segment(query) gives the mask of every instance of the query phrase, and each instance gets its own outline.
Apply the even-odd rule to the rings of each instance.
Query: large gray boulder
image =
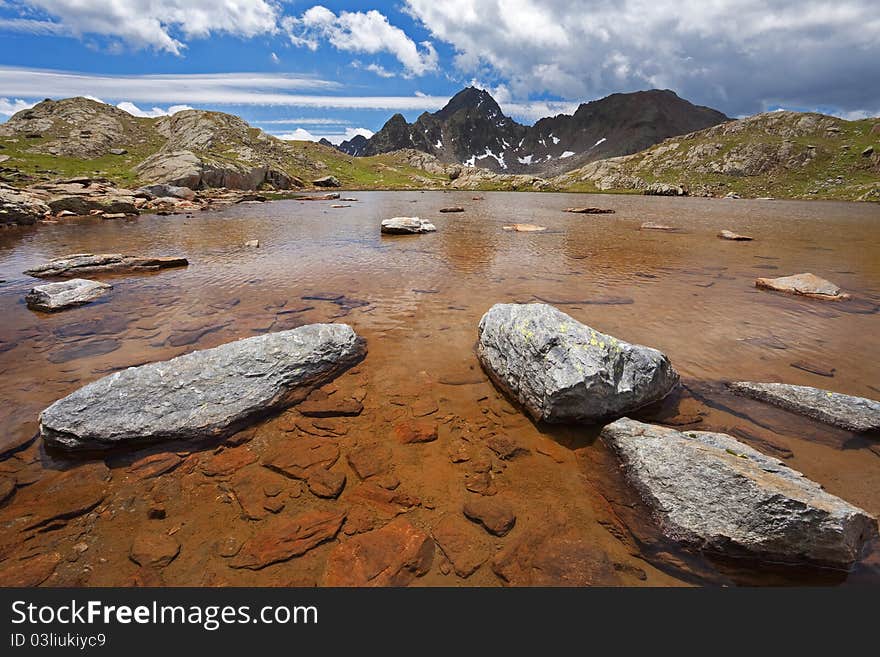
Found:
[[[813,419],[854,432],[866,432],[880,429],[880,402],[865,398],[838,393],[812,387],[778,383],[735,382],[729,384],[729,388],[735,393],[777,406],[786,410],[804,415]]]
[[[0,224],[15,224],[30,225],[44,218],[52,212],[51,208],[45,203],[43,199],[28,191],[19,189],[0,183]]]
[[[146,271],[156,271],[162,269],[187,266],[188,262],[186,258],[178,257],[147,257],[118,254],[70,254],[53,260],[25,271],[25,274],[40,278],[62,278],[87,274],[104,273],[122,273]]]
[[[212,349],[197,351],[169,360],[126,369],[93,382],[51,405],[40,416],[40,432],[47,443],[68,450],[106,448],[137,443],[180,439],[195,440],[221,438],[232,434],[259,416],[302,400],[313,386],[326,382],[360,360],[365,353],[364,343],[347,324],[314,324],[228,343]]]
[[[523,405],[533,418],[550,422],[593,422],[628,413],[665,397],[680,379],[666,356],[655,349],[625,342],[580,323],[552,306],[544,304],[496,304],[484,315],[479,325],[478,356],[483,366],[495,383]]]
[[[381,232],[387,234],[417,234],[436,231],[436,227],[431,223],[418,217],[395,217],[390,219],[386,219],[381,222]]]
[[[70,280],[40,285],[32,288],[25,298],[27,306],[33,310],[48,312],[55,312],[68,308],[87,304],[109,293],[112,289],[112,285],[96,281],[76,278]]]
[[[858,560],[866,543],[877,537],[877,520],[864,511],[822,490],[821,486],[775,459],[762,454],[725,434],[705,432],[681,432],[624,418],[605,427],[601,434],[603,441],[616,452],[622,463],[625,475],[654,513],[665,536],[694,548],[730,556],[749,556],[775,561],[845,567]]]

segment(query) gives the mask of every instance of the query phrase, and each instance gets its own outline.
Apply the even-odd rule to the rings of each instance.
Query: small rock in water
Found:
[[[791,363],[791,367],[822,376],[827,377],[833,377],[836,370],[836,368],[815,363],[814,362],[801,360]]]
[[[563,210],[563,211],[568,213],[589,214],[612,214],[616,212],[611,209],[606,209],[594,207],[570,207]]]
[[[101,448],[160,440],[222,438],[234,434],[258,415],[292,404],[312,386],[328,381],[359,361],[365,353],[364,343],[349,326],[342,324],[314,324],[291,330],[239,340],[211,349],[197,351],[169,360],[122,370],[93,382],[51,405],[41,414],[41,434],[48,443],[66,449]]]
[[[513,224],[502,226],[503,230],[511,232],[542,232],[547,230],[547,227],[532,224],[520,223]]]
[[[505,536],[513,527],[516,520],[516,515],[509,504],[495,496],[491,497],[482,496],[470,499],[463,505],[463,513],[469,519],[482,525],[486,531],[496,536]]]
[[[25,297],[27,305],[30,309],[48,312],[53,312],[87,304],[109,293],[112,289],[112,285],[92,280],[76,278],[66,281],[51,283],[34,287]]]
[[[859,559],[866,543],[877,537],[877,521],[870,514],[822,490],[821,486],[776,459],[765,455],[725,434],[706,432],[681,432],[624,418],[604,427],[601,434],[603,440],[620,458],[626,477],[656,514],[662,531],[668,538],[700,550],[732,556],[749,556],[775,561],[847,567]]]
[[[845,300],[851,297],[847,294],[842,292],[838,286],[829,281],[810,273],[804,273],[774,279],[762,278],[756,279],[755,286],[761,289],[765,289],[826,300]]]
[[[457,213],[464,212],[464,207],[454,206],[452,207],[444,207],[439,210],[440,213]]]
[[[727,230],[722,230],[718,235],[718,237],[725,240],[736,241],[752,241],[753,237],[745,235],[738,234],[734,232]]]
[[[387,234],[417,234],[437,231],[436,227],[430,222],[423,220],[418,217],[396,217],[381,221],[381,232]]]
[[[677,229],[673,227],[668,225],[653,222],[643,222],[640,227],[640,230],[648,230],[669,231],[673,231]]]
[[[94,273],[111,273],[149,271],[154,271],[167,268],[187,266],[188,262],[186,258],[172,257],[145,257],[116,254],[73,254],[54,259],[45,264],[25,271],[25,274],[40,278],[61,278]]]
[[[480,321],[477,352],[482,365],[495,383],[523,405],[533,418],[550,422],[594,422],[626,413],[664,398],[678,382],[678,375],[665,355],[652,348],[627,343],[582,324],[552,306],[544,304],[495,304]]]
[[[847,395],[811,387],[777,383],[733,382],[728,387],[735,393],[774,405],[789,411],[801,414],[819,421],[854,432],[866,432],[880,429],[880,402],[865,398]]]
[[[253,239],[255,240],[249,240],[245,242],[244,246],[248,248],[260,248],[261,245],[259,240]]]

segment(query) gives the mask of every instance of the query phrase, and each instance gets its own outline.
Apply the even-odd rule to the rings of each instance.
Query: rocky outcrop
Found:
[[[652,348],[631,344],[601,333],[547,304],[496,304],[484,315],[479,326],[477,353],[483,367],[495,383],[525,407],[533,419],[551,422],[593,422],[627,413],[665,397],[678,382],[678,376],[666,356]]]
[[[748,556],[774,561],[817,564],[822,566],[847,567],[858,560],[866,543],[877,537],[877,521],[866,512],[822,490],[821,486],[776,459],[764,455],[725,434],[706,432],[681,432],[624,418],[604,427],[600,437],[619,457],[626,477],[653,511],[665,537],[696,549],[728,556]]]
[[[735,393],[774,405],[789,411],[807,416],[816,420],[854,432],[864,432],[880,430],[880,402],[865,398],[838,393],[811,387],[777,383],[733,382],[728,387]]]
[[[88,274],[140,272],[187,266],[188,262],[186,258],[172,257],[146,257],[117,254],[72,254],[51,260],[47,263],[25,271],[25,274],[40,278],[63,278]]]
[[[191,188],[166,184],[156,184],[142,187],[136,190],[134,194],[143,195],[149,199],[162,198],[176,198],[188,201],[193,201],[197,195]]]
[[[850,299],[849,295],[845,293],[835,284],[811,273],[805,273],[771,279],[767,278],[758,278],[755,282],[756,287],[769,290],[819,299],[836,301]]]
[[[317,187],[340,187],[341,183],[335,176],[329,175],[313,180],[312,184]]]
[[[254,165],[199,156],[189,150],[174,150],[159,152],[140,163],[135,169],[139,179],[147,183],[162,183],[194,189],[221,187],[233,189],[254,190],[268,184],[279,189],[288,189],[293,186],[291,178],[284,172],[262,164]]]
[[[33,185],[28,190],[43,196],[53,213],[70,212],[76,215],[87,215],[94,212],[113,214],[119,213],[136,215],[139,211],[137,207],[134,191],[118,187],[106,180],[98,180],[87,178],[80,178]]]
[[[49,216],[53,212],[43,199],[25,190],[19,189],[0,183],[0,224],[13,224],[30,225]]]
[[[41,415],[41,434],[47,443],[64,449],[105,448],[136,443],[180,439],[210,440],[231,435],[260,415],[288,406],[304,398],[312,387],[328,381],[361,359],[365,352],[364,343],[349,326],[342,324],[314,324],[291,330],[239,340],[211,349],[193,352],[170,360],[126,369],[93,382],[51,405]]]
[[[674,185],[662,183],[652,183],[643,190],[643,195],[660,196],[688,196],[689,192],[687,188],[681,185]]]
[[[431,223],[418,217],[395,217],[390,219],[386,219],[381,222],[381,232],[387,234],[417,234],[437,231],[436,227]]]
[[[31,309],[46,312],[53,312],[87,304],[109,293],[112,289],[112,285],[90,280],[77,278],[69,280],[42,285],[32,288],[25,298],[27,306]]]

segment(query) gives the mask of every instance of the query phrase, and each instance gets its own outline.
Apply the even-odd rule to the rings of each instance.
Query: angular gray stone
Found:
[[[28,307],[32,309],[47,312],[53,312],[76,306],[85,305],[109,293],[112,289],[112,285],[96,281],[76,278],[70,280],[40,285],[32,288],[25,298]]]
[[[842,394],[812,387],[776,383],[734,382],[729,384],[729,388],[735,393],[777,406],[786,410],[804,415],[813,419],[854,432],[866,432],[880,429],[880,402],[865,398]]]
[[[54,259],[47,263],[25,271],[27,275],[42,278],[63,278],[77,275],[110,272],[114,273],[144,271],[153,271],[162,269],[189,265],[187,259],[178,257],[146,257],[117,254],[72,254]]]
[[[621,459],[626,477],[652,509],[664,535],[696,549],[733,556],[749,556],[775,561],[845,567],[858,560],[866,543],[878,536],[877,520],[866,512],[822,490],[821,486],[776,459],[762,454],[725,434],[706,432],[681,432],[624,418],[605,427],[601,434],[603,440]]]
[[[342,183],[334,176],[330,175],[312,181],[313,185],[320,187],[340,187]]]
[[[289,406],[304,398],[312,388],[330,380],[360,360],[365,352],[364,343],[349,326],[342,324],[313,324],[290,330],[239,340],[211,349],[197,351],[169,360],[122,370],[91,383],[51,405],[41,415],[41,434],[47,443],[66,449],[110,447],[135,443],[180,439],[213,439],[231,435],[262,414]]]
[[[431,223],[418,217],[396,217],[381,221],[381,232],[388,234],[416,234],[436,231],[436,227]]]
[[[194,191],[188,187],[179,186],[167,184],[155,184],[142,187],[136,190],[136,193],[148,195],[152,198],[165,198],[167,197],[178,198],[190,201],[194,200],[196,195]]]
[[[43,199],[28,191],[19,189],[0,183],[0,224],[15,224],[30,225],[42,219],[52,211]]]
[[[592,422],[625,414],[665,397],[680,380],[666,356],[653,348],[630,344],[601,333],[547,304],[495,304],[480,321],[477,354],[484,368],[496,384],[521,403],[534,419],[550,422]]]

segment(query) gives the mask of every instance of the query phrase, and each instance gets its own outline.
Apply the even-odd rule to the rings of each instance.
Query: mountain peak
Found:
[[[478,110],[485,114],[492,116],[502,114],[501,109],[490,93],[482,89],[471,86],[463,89],[454,95],[445,106],[434,114],[437,119],[445,120],[461,110]]]

